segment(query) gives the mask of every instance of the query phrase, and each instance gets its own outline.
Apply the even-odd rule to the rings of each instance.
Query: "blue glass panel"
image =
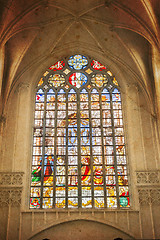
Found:
[[[57,93],[60,94],[65,94],[65,91],[63,89],[59,89],[61,90]]]
[[[98,91],[95,89],[93,89],[91,93],[92,94],[96,94],[94,93],[98,94]]]
[[[70,68],[78,70],[83,69],[85,68],[88,63],[88,61],[86,57],[81,55],[73,55],[75,56],[71,56],[68,61],[68,64]]]
[[[54,94],[54,91],[51,89],[50,89],[47,94],[49,93],[50,94]]]
[[[112,93],[120,93],[118,89],[116,87]]]
[[[69,94],[76,94],[76,91],[73,89],[72,88],[69,92]]]
[[[78,88],[79,88],[84,85],[87,81],[87,77],[84,73],[74,72],[76,73],[71,74],[69,78],[69,83],[74,86]]]
[[[44,102],[44,92],[40,89],[41,90],[37,91],[36,98],[36,102]]]
[[[81,94],[88,94],[88,92],[84,89],[82,89]]]

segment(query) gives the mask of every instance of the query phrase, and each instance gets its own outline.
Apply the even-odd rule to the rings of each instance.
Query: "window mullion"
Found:
[[[102,112],[102,104],[101,93],[99,93],[100,105],[100,118],[101,128],[101,132],[102,148],[102,160],[103,176],[103,180],[104,186],[103,184],[104,192],[104,206],[106,209],[107,205],[107,200],[106,202],[107,197],[105,196],[107,196],[106,191],[106,174],[105,165],[104,150],[104,141],[103,128],[103,124],[102,115],[103,117]]]
[[[110,97],[111,101],[110,100],[111,106],[111,117],[112,127],[113,143],[114,159],[115,175],[116,188],[116,192],[117,204],[118,208],[120,208],[119,199],[119,195],[118,180],[117,165],[116,149],[115,135],[114,128],[114,124],[113,109],[112,94],[113,93],[110,93]]]
[[[93,156],[92,141],[92,125],[91,110],[91,93],[90,91],[88,95],[89,111],[89,127],[90,135],[89,133],[90,137],[90,160],[91,176],[91,185],[92,201],[92,208],[94,208],[94,181],[93,166]]]
[[[65,200],[66,198],[65,205],[67,209],[68,207],[68,93],[66,93],[66,150],[65,163],[65,167],[66,167],[65,171],[66,175],[65,177],[66,185],[66,190],[65,188],[66,195]]]
[[[57,158],[56,154],[57,144],[57,93],[55,93],[55,128],[54,135],[55,133],[54,150],[54,165],[53,180],[53,207],[55,207],[56,191],[56,166]]]
[[[45,93],[44,98],[44,109],[43,124],[43,131],[42,146],[42,163],[41,178],[41,197],[40,204],[40,208],[42,208],[43,195],[43,191],[44,175],[44,169],[45,153],[45,145],[46,129],[46,110],[47,94],[45,90],[44,95]]]
[[[80,130],[80,120],[81,122],[80,113],[80,96],[81,95],[77,94],[77,133],[78,149],[78,207],[81,208],[82,206],[82,198],[81,183],[81,139],[80,135],[81,137]]]

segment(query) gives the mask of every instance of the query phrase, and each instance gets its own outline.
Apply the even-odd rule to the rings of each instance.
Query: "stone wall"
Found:
[[[32,143],[33,118],[34,112],[34,78],[28,78],[28,84],[23,84],[17,83],[11,94],[7,104],[6,112],[4,113],[6,120],[3,125],[2,159],[0,163],[0,167],[1,171],[0,176],[0,226],[1,224],[0,233],[1,239],[14,240],[25,240],[30,239],[39,240],[44,238],[55,239],[65,239],[69,240],[73,239],[73,232],[76,236],[75,239],[79,240],[87,236],[87,239],[97,239],[97,235],[101,239],[113,239],[116,237],[121,237],[125,239],[149,239],[160,238],[160,225],[159,221],[160,217],[160,181],[158,167],[159,156],[158,151],[158,139],[156,133],[156,123],[149,105],[145,104],[145,100],[146,96],[142,89],[133,84],[128,85],[124,83],[122,91],[122,102],[124,118],[125,135],[127,154],[127,158],[129,177],[129,188],[130,192],[131,206],[129,210],[98,210],[94,209],[90,210],[54,210],[29,210],[30,179],[31,175]]]

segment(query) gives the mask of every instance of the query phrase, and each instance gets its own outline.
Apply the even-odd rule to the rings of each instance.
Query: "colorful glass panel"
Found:
[[[67,76],[71,71],[68,69],[66,69],[62,72],[65,73]]]
[[[107,84],[108,80],[107,81],[107,76],[103,74],[95,74],[97,75],[93,75],[91,79],[92,84],[95,86],[99,87],[99,88],[106,84]]]
[[[42,89],[40,89],[37,91],[36,98],[36,102],[43,103],[44,101],[44,93]]]
[[[100,70],[101,71],[106,69],[106,67],[99,62],[95,60],[92,60],[91,65],[94,70]]]
[[[88,61],[86,57],[81,55],[73,55],[75,56],[71,56],[68,61],[68,64],[70,68],[77,70],[84,69],[88,63]]]
[[[80,125],[81,143],[81,154],[84,155],[82,159],[81,157],[81,184],[84,185],[89,185],[91,184],[91,180],[90,176],[91,174],[90,161],[90,136],[89,138],[90,133],[90,129],[88,128],[89,124],[89,111],[88,98],[88,94],[86,91],[82,91],[80,94],[80,102],[81,106],[80,115]],[[87,105],[82,105],[82,103],[84,103]],[[84,109],[85,106],[85,111]],[[84,93],[86,94],[83,94]]]
[[[50,75],[49,79],[48,77],[48,82],[51,87],[54,86],[56,88],[62,85],[65,81],[65,79],[63,75],[57,74],[53,74],[55,75]]]
[[[107,207],[110,208],[117,208],[117,198],[115,197],[108,197],[107,200]]]
[[[95,208],[104,208],[104,198],[99,197],[95,197],[94,200],[94,204]]]
[[[118,85],[118,83],[115,77],[113,78],[113,82],[117,87]]]
[[[82,196],[82,208],[92,208],[92,198],[91,197],[87,197],[83,198]]]
[[[30,208],[38,208],[39,210],[40,206],[40,198],[30,198]]]
[[[106,67],[101,64],[96,60],[88,61],[89,58],[79,55],[70,57],[68,62],[64,61],[59,61],[44,73],[37,86],[37,90],[35,102],[34,128],[33,135],[33,148],[30,195],[30,209],[71,208],[115,208],[124,209],[130,207],[126,154],[121,97],[117,82],[111,71],[106,71]],[[97,70],[103,70],[103,73],[97,73]],[[87,67],[86,72],[87,76],[83,73]],[[63,70],[64,75],[60,74]],[[91,62],[91,66],[87,65]],[[66,67],[70,66],[70,70]],[[70,74],[70,77],[65,76]],[[78,71],[82,69],[83,72]]]
[[[71,74],[69,78],[69,83],[74,86],[78,88],[79,88],[87,82],[87,76],[85,74],[77,72],[76,72],[72,74]]]
[[[38,86],[41,86],[42,85],[44,81],[43,82],[43,78],[42,77],[38,83]]]
[[[49,69],[54,71],[61,70],[62,70],[65,65],[64,61],[59,61],[50,67],[49,68]]]
[[[89,68],[85,71],[85,72],[89,74],[90,75],[93,71]]]
[[[78,150],[77,127],[77,95],[74,89],[71,89],[68,93],[68,207],[71,208],[77,208],[78,206],[78,188],[75,186],[78,186],[78,160],[77,162],[78,156]]]

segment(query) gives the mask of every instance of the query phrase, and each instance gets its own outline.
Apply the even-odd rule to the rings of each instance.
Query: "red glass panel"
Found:
[[[99,62],[95,60],[93,60],[92,59],[91,66],[94,68],[92,69],[99,70],[101,71],[106,69],[106,67]]]
[[[63,69],[63,68],[65,65],[64,61],[59,61],[50,67],[48,68],[51,70],[55,71]]]

